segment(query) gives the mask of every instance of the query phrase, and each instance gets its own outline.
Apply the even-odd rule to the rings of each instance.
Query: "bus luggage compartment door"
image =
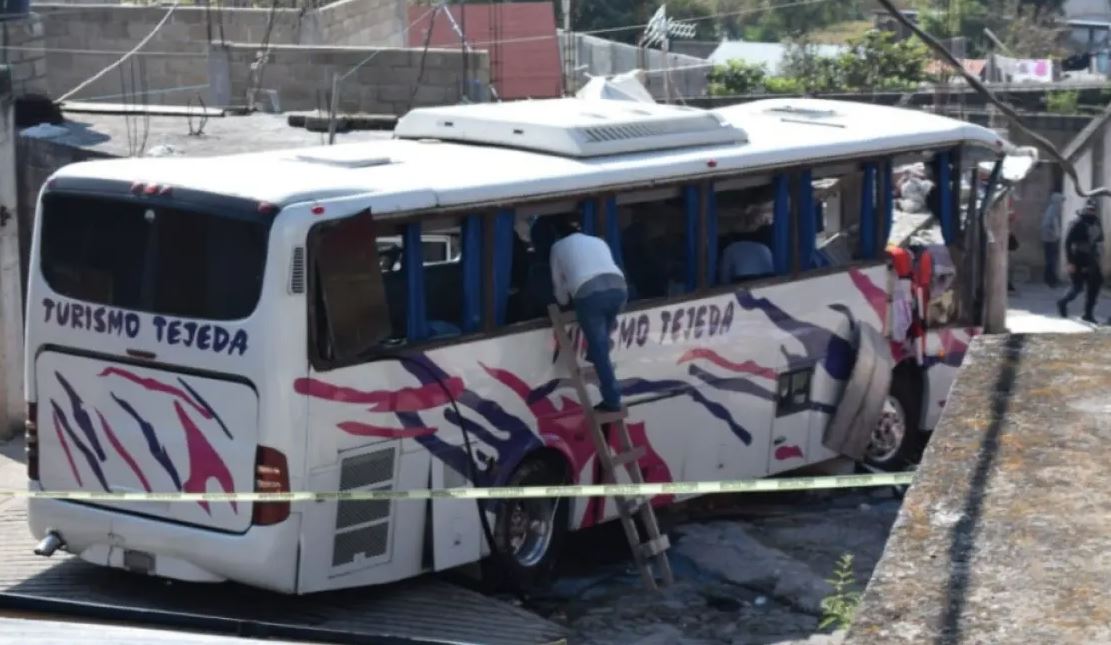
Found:
[[[44,489],[58,491],[215,493],[253,491],[257,440],[258,396],[248,383],[143,367],[47,350],[36,361],[41,483]],[[96,501],[99,506],[215,529],[242,533],[251,525],[252,507],[250,502],[202,501],[198,502]]]

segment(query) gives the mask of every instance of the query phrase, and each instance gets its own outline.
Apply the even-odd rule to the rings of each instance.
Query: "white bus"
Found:
[[[601,100],[562,99],[413,110],[399,122],[394,139],[372,143],[204,159],[125,159],[69,165],[43,187],[34,234],[27,317],[28,470],[33,491],[321,491],[597,482],[600,477],[581,409],[557,363],[546,308],[550,295],[545,218],[566,218],[607,241],[627,275],[631,298],[611,339],[632,436],[648,450],[640,465],[648,482],[758,478],[832,460],[827,434],[861,356],[857,329],[885,334],[878,363],[891,366],[890,389],[865,458],[880,468],[900,468],[912,460],[935,422],[970,338],[978,333],[984,242],[976,189],[963,204],[961,185],[980,162],[1000,160],[1010,146],[988,129],[920,112],[842,102],[770,100],[713,110]],[[614,519],[613,500],[537,500],[482,504],[495,544],[484,538],[477,502],[456,500],[318,503],[92,503],[33,498],[28,521],[44,555],[61,548],[95,564],[187,581],[232,581],[291,594],[390,582],[498,556],[500,572],[526,585],[547,576],[567,532]],[[907,252],[885,250],[898,225],[895,168],[920,162],[934,174],[930,204],[941,240]],[[769,246],[775,262],[768,274],[722,284],[717,265],[724,245],[739,238]],[[956,269],[956,280],[922,279],[924,248]],[[397,247],[401,260],[382,261],[378,252]],[[429,258],[427,240],[447,244]]]

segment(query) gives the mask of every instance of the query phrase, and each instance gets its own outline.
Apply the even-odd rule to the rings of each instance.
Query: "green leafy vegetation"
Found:
[[[833,593],[822,600],[821,605],[823,615],[818,629],[825,629],[832,626],[836,629],[847,629],[851,624],[854,618],[861,599],[861,593],[853,589],[856,585],[855,576],[853,570],[853,554],[845,553],[839,560],[835,567],[832,578],[827,580],[833,588]]]
[[[801,40],[793,43],[788,47],[779,76],[768,76],[765,68],[740,61],[731,61],[725,65],[717,66],[710,74],[710,94],[720,96],[759,93],[816,93],[911,89],[926,80],[925,68],[928,57],[926,49],[915,40],[896,41],[891,33],[871,29],[861,36],[849,40],[847,50],[836,56],[822,56],[811,42]]]

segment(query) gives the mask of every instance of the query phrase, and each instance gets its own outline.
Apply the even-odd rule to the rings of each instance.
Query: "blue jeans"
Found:
[[[626,302],[627,294],[626,289],[607,289],[592,293],[584,297],[575,299],[574,305],[578,321],[587,345],[587,357],[595,367],[598,378],[603,403],[607,408],[617,409],[620,405],[620,394],[613,366],[609,354],[609,344],[610,334],[616,327],[618,315]]]

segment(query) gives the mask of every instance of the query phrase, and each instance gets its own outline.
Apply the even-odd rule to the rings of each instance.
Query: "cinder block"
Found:
[[[407,84],[403,85],[397,84],[381,85],[377,92],[377,99],[382,102],[392,103],[401,102],[407,103],[412,95],[412,84]]]

